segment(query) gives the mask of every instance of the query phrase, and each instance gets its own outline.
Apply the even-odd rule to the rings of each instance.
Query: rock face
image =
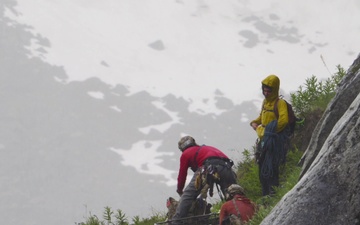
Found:
[[[312,138],[302,159],[303,166],[299,182],[295,186],[292,190],[287,193],[264,220],[261,224],[292,225],[297,224],[302,225],[313,224],[356,225],[360,225],[360,116],[360,54],[341,82],[337,94],[329,104],[328,107],[314,130]]]

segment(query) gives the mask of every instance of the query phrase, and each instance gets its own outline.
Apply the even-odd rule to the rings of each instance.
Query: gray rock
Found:
[[[302,158],[301,161],[303,164],[303,168],[301,173],[301,177],[302,177],[316,157],[329,134],[332,130],[335,124],[341,117],[349,107],[359,93],[360,87],[359,69],[360,65],[360,55],[354,62],[352,66],[348,69],[348,73],[341,82],[336,95],[330,103],[323,116],[318,123],[314,130],[312,139],[310,141],[309,145]]]

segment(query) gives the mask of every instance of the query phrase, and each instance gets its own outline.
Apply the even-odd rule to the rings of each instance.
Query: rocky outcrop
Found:
[[[360,54],[341,82],[336,95],[330,103],[316,127],[308,147],[302,159],[303,167],[299,181],[296,186],[283,197],[261,224],[291,225],[298,224],[305,225],[309,224],[360,225],[360,219],[360,116]]]
[[[359,66],[360,68],[360,54],[359,57],[355,60],[353,64],[349,69],[347,74],[342,81],[339,88],[336,96],[335,96],[314,130],[313,135],[308,147],[303,156],[301,160],[303,163],[303,168],[301,174],[301,178],[310,166],[318,154],[328,136],[337,122],[343,115],[357,96],[358,96],[360,89]]]

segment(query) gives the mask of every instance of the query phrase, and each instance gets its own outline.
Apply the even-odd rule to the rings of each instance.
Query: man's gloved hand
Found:
[[[176,192],[178,193],[180,197],[182,196],[183,192],[182,190],[177,190]]]

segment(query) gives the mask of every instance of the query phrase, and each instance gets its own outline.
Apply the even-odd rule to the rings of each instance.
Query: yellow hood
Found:
[[[272,90],[271,94],[270,95],[267,99],[267,100],[271,100],[270,101],[275,99],[278,98],[279,94],[280,80],[277,76],[272,74],[265,78],[262,82],[262,84],[267,86],[271,88]]]

